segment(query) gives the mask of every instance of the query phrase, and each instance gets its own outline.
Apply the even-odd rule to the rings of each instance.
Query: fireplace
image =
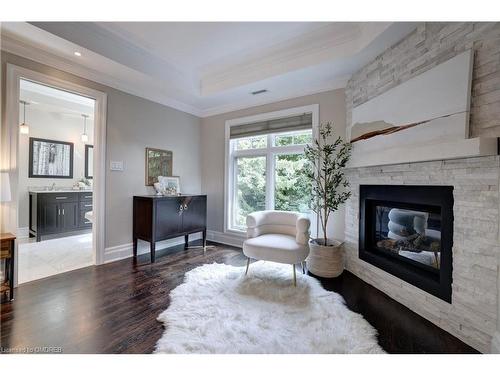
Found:
[[[360,185],[360,205],[359,258],[445,301],[451,303],[452,265],[453,223],[453,186]]]

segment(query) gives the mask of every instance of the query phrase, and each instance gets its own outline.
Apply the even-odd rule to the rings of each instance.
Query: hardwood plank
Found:
[[[17,288],[16,300],[2,304],[0,321],[1,327],[0,344],[3,348],[42,347],[61,347],[64,353],[151,353],[165,328],[155,318],[169,306],[169,292],[183,282],[184,273],[202,264],[217,262],[244,267],[246,260],[240,249],[215,243],[216,248],[203,254],[201,249],[185,249],[183,245],[156,252],[156,263],[150,265],[149,254],[139,256],[136,263],[131,258],[99,266],[88,267],[28,283]],[[344,272],[340,278],[320,281],[326,289],[335,291],[343,295],[349,308],[362,314],[379,332],[379,342],[386,351],[393,353],[470,353],[475,351],[456,338],[445,332],[348,272]]]

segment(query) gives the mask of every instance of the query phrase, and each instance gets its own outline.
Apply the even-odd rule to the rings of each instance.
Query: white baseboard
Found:
[[[108,263],[128,258],[133,256],[133,244],[130,243],[105,248],[104,259],[104,263]],[[209,230],[207,230],[207,240],[241,248],[245,237]],[[183,237],[176,238],[158,242],[156,245],[156,250],[161,250],[170,247],[179,245],[184,243]],[[138,248],[138,255],[149,253],[149,244],[146,242],[139,241]],[[201,234],[190,235],[190,240],[202,239]]]
[[[208,230],[207,231],[207,239],[211,241],[220,243],[241,248],[244,240],[247,238],[245,237],[216,231]]]
[[[104,258],[104,263],[108,263],[128,258],[133,256],[133,245],[134,244],[130,243],[109,247],[105,249]],[[156,250],[161,250],[170,247],[179,245],[184,244],[184,237],[179,237],[173,239],[157,242],[156,246]],[[138,246],[138,255],[144,254],[148,254],[150,250],[148,242],[139,241]],[[190,236],[190,241],[195,240],[202,239],[201,234],[194,234]]]
[[[18,227],[16,233],[16,237],[19,239],[24,239],[29,238],[29,227]]]

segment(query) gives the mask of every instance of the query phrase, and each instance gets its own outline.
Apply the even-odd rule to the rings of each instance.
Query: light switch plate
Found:
[[[110,161],[110,170],[115,171],[123,171],[124,169],[123,165],[123,161]]]

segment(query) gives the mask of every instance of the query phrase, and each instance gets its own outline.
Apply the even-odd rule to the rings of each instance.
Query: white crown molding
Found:
[[[311,88],[304,90],[299,90],[283,95],[263,97],[256,101],[253,96],[246,101],[219,106],[207,109],[202,109],[191,106],[173,99],[155,96],[150,89],[138,89],[138,86],[133,87],[113,77],[67,60],[32,45],[3,34],[1,41],[1,50],[15,55],[35,61],[97,83],[173,108],[193,115],[202,118],[216,115],[238,110],[277,102],[307,95],[310,95],[345,87],[349,76],[342,77],[335,81],[323,86]]]
[[[200,117],[205,118],[231,112],[265,105],[302,97],[305,96],[317,94],[333,90],[345,88],[350,76],[344,76],[329,84],[303,90],[298,90],[286,95],[276,96],[265,98],[258,100],[254,99],[237,103],[233,103],[204,110],[202,110]]]
[[[265,49],[253,54],[242,55],[221,61],[209,68],[202,69],[201,75],[201,95],[209,95],[245,84],[251,83],[299,69],[341,59],[349,56],[358,52],[389,27],[391,23],[381,22],[368,29],[361,27],[357,24],[332,24],[312,31],[298,38]]]
[[[151,77],[157,77],[165,82],[169,82],[178,87],[197,87],[198,83],[198,78],[193,76],[187,71],[152,53],[142,45],[137,45],[130,42],[129,38],[119,36],[105,28],[100,23],[94,22],[90,23],[86,22],[30,22],[29,25],[34,27],[41,32],[46,32],[52,34],[54,38],[65,40],[82,47],[99,55]]]
[[[395,38],[401,33],[394,24],[388,23],[352,24],[354,25],[337,24],[325,26],[315,29],[299,37],[252,54],[238,54],[204,70],[205,78],[212,71],[215,82],[210,90],[230,90],[219,95],[200,96],[200,88],[193,92],[181,87],[170,87],[168,83],[80,46],[43,30],[29,24],[22,23],[15,25],[2,25],[2,50],[61,70],[95,82],[202,118],[332,90],[345,87],[350,75],[336,77],[334,73],[326,75],[324,67],[335,61],[344,61],[342,57],[350,56],[360,50],[366,55],[365,46],[376,50],[393,33]],[[263,95],[255,96],[251,95],[246,91],[258,83],[264,85],[271,90]],[[310,80],[305,84],[301,84],[296,87],[289,83],[296,79],[300,82],[303,76],[311,73]],[[75,58],[71,52],[77,50],[82,52],[83,58]],[[306,65],[308,72],[295,68]],[[262,80],[265,75],[273,77]],[[253,83],[241,86],[246,81]],[[339,73],[346,71],[339,67]],[[382,38],[377,37],[384,34]]]
[[[335,81],[324,86],[295,91],[286,95],[281,95],[269,97],[263,97],[256,101],[253,96],[246,101],[219,106],[207,109],[202,109],[191,106],[173,99],[160,98],[152,94],[151,90],[144,89],[144,90],[129,85],[105,74],[67,60],[46,51],[40,49],[32,45],[3,34],[1,41],[1,49],[6,52],[41,63],[66,72],[127,93],[141,97],[166,106],[203,118],[238,110],[272,103],[312,94],[328,91],[340,88],[344,88],[349,77],[342,77]]]
[[[39,48],[31,44],[12,37],[2,31],[1,40],[1,50],[15,55],[35,61],[80,77],[142,98],[200,117],[201,113],[200,109],[161,94],[155,95],[149,84],[145,83],[141,85],[133,85],[104,73],[86,67]],[[122,69],[130,69],[122,65]]]

